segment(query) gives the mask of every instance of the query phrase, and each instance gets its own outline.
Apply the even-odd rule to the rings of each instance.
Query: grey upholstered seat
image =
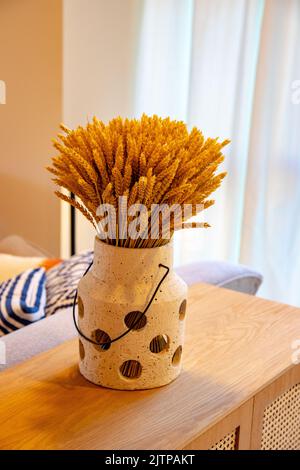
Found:
[[[39,353],[50,349],[67,340],[76,336],[76,332],[73,323],[71,309],[67,309],[59,312],[52,316],[39,321],[7,335],[0,340],[5,344],[6,354],[6,364],[0,364],[0,371],[6,368],[21,362]],[[245,266],[231,264],[226,262],[201,262],[181,267],[176,270],[189,285],[199,282],[204,282],[254,295],[262,282],[262,276],[258,273]]]
[[[202,282],[215,285],[237,291],[255,295],[262,282],[263,278],[262,275],[246,266],[222,261],[205,261],[182,266],[176,269],[177,273],[185,280],[188,285],[191,285],[198,282]]]

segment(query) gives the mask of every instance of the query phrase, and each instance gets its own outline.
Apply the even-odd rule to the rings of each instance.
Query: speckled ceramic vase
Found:
[[[98,346],[79,336],[80,370],[84,377],[95,384],[115,389],[128,390],[147,389],[162,386],[171,382],[180,374],[185,322],[187,287],[183,280],[173,271],[173,249],[171,243],[161,247],[144,249],[115,247],[102,242],[96,236],[93,266],[86,276],[81,279],[78,289],[78,326],[85,336],[99,343],[107,343],[103,346]],[[146,314],[141,315],[166,271],[160,264],[167,266],[171,269],[160,287]],[[119,336],[133,326],[133,328],[127,335],[110,344],[109,341]]]

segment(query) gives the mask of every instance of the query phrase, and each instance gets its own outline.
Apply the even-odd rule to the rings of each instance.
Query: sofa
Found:
[[[26,360],[42,352],[50,349],[58,345],[67,340],[74,338],[77,334],[73,324],[71,308],[58,311],[57,313],[4,336],[0,338],[1,347],[6,351],[6,359],[4,364],[0,364],[0,371]],[[263,280],[262,275],[256,271],[246,266],[222,261],[203,261],[176,268],[177,273],[190,285],[200,282],[208,283],[225,288],[234,290],[252,295],[255,295]],[[50,254],[17,236],[12,236],[0,241],[0,253],[14,254],[20,256],[48,256]]]

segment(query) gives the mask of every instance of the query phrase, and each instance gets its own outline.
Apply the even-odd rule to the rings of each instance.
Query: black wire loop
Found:
[[[106,342],[99,342],[95,341],[84,334],[80,329],[77,323],[76,319],[75,308],[78,295],[78,291],[76,290],[73,302],[73,318],[74,324],[79,335],[87,341],[97,346],[105,347],[119,340],[128,334],[136,325],[146,314],[152,303],[161,285],[169,273],[170,269],[167,265],[159,264],[158,267],[166,269],[165,273],[159,282],[152,295],[143,312],[141,316],[137,316],[137,318],[133,324],[124,332],[115,338],[110,340]],[[93,264],[92,261],[84,273],[83,278],[88,272]]]

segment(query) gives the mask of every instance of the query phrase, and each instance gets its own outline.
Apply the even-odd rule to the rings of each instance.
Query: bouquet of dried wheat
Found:
[[[98,207],[110,205],[115,208],[116,218],[116,236],[103,237],[107,243],[125,247],[151,247],[160,246],[169,241],[175,230],[191,226],[186,223],[187,219],[212,205],[214,201],[208,198],[220,185],[226,173],[215,174],[224,157],[221,150],[229,141],[218,142],[218,138],[205,140],[203,135],[195,126],[190,133],[184,123],[154,116],[150,117],[143,115],[140,120],[115,118],[106,125],[96,118],[85,127],[80,126],[73,131],[61,124],[63,134],[59,134],[59,141],[54,141],[54,145],[60,154],[53,158],[52,166],[47,169],[55,175],[54,182],[75,195],[76,199],[56,190],[57,196],[79,209],[82,213],[97,229],[100,236],[104,230],[103,214]],[[139,235],[134,237],[123,233],[124,229],[120,225],[123,215],[124,203],[128,207],[141,204],[145,210],[140,220]],[[182,209],[186,206],[192,207],[192,211],[183,211],[180,221],[173,217],[166,231],[164,222],[165,212],[159,208],[163,205],[164,208],[176,205]],[[155,237],[151,236],[151,225],[155,224],[158,220],[158,229]],[[124,212],[127,226],[134,216]],[[203,222],[202,227],[209,226]]]

